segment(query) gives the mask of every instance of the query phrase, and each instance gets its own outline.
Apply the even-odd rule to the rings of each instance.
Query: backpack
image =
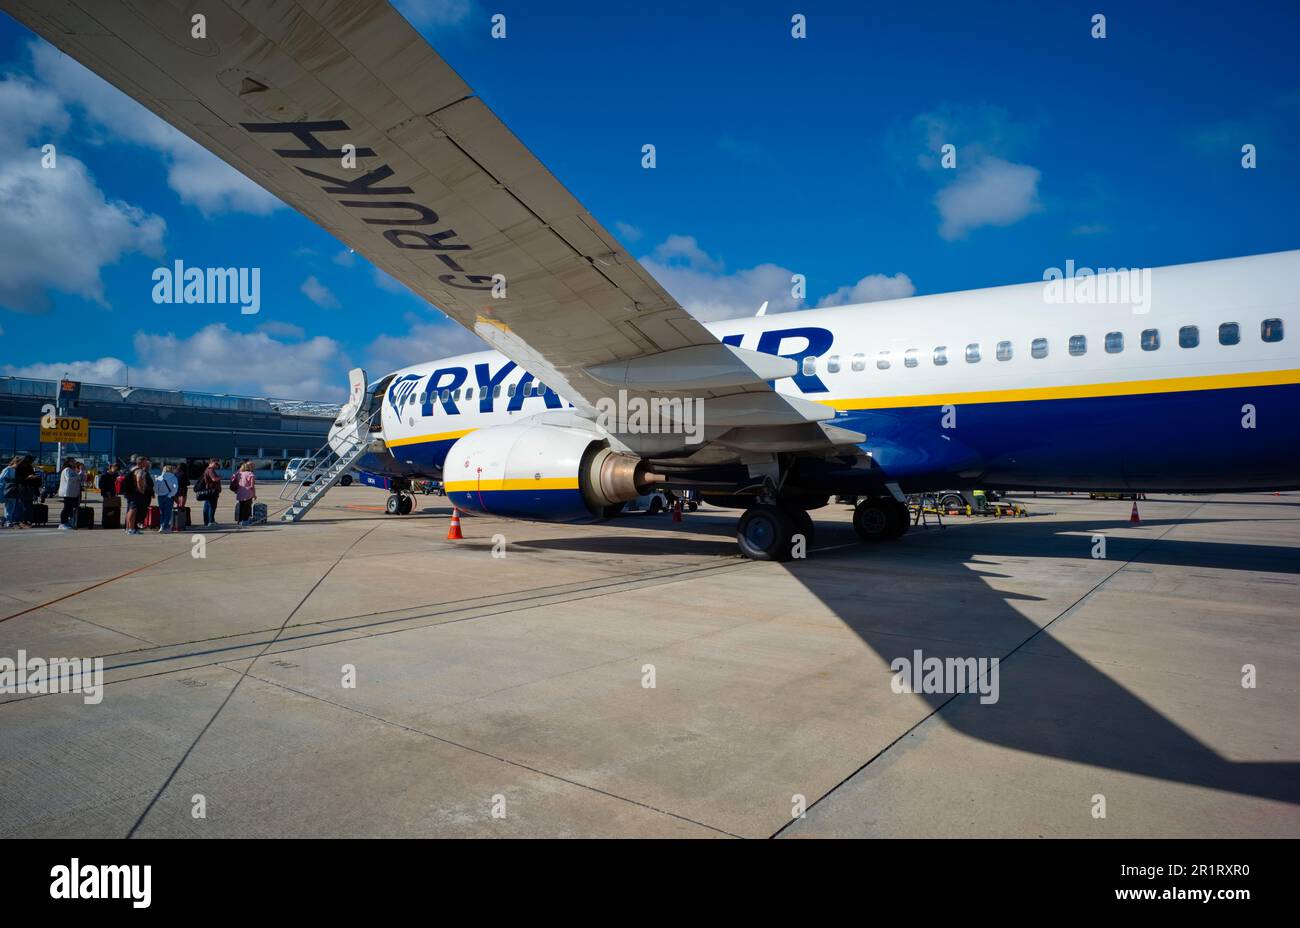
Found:
[[[239,481],[238,479],[241,472],[238,471],[232,475],[229,485],[229,489],[232,491],[236,491],[239,485]]]
[[[115,494],[123,496],[128,475],[127,473],[119,473],[115,480]]]

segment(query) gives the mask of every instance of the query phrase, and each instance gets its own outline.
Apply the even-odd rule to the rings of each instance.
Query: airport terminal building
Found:
[[[323,445],[339,405],[140,387],[81,384],[75,403],[61,406],[62,415],[81,417],[89,421],[88,443],[64,446],[64,454],[77,457],[98,473],[114,460],[126,461],[133,454],[147,455],[154,463],[188,464],[190,473],[213,457],[221,460],[223,473],[229,474],[234,461],[253,460],[258,477],[281,478],[288,459],[311,455]],[[57,401],[58,381],[0,376],[0,455],[6,464],[13,454],[32,454],[47,469],[56,465],[57,444],[42,442],[40,424],[44,407]]]

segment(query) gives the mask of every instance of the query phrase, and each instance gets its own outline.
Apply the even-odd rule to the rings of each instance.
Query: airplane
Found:
[[[750,559],[783,560],[812,545],[813,511],[835,496],[857,496],[853,527],[864,542],[897,539],[908,530],[906,494],[963,487],[1161,492],[1300,489],[1300,359],[1296,333],[1300,250],[1140,271],[1125,269],[983,290],[701,323],[684,310],[530,153],[386,0],[291,0],[206,10],[206,36],[194,39],[190,13],[167,4],[122,0],[0,0],[0,7],[313,220],[484,340],[492,350],[414,365],[371,382],[359,368],[349,374],[349,398],[329,434],[338,451],[362,439],[371,448],[356,466],[401,481],[435,477],[458,509],[533,520],[600,520],[651,488],[696,490],[705,501],[740,509],[737,546]]]

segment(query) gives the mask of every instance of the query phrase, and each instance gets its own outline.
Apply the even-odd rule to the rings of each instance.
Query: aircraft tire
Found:
[[[764,561],[784,561],[789,559],[792,536],[796,530],[795,522],[788,510],[776,506],[759,505],[747,509],[741,517],[737,526],[737,542],[741,552],[747,558]]]
[[[860,502],[855,509],[853,521],[855,531],[863,542],[872,542],[894,540],[906,533],[910,525],[910,518],[907,506],[892,499],[866,499]]]

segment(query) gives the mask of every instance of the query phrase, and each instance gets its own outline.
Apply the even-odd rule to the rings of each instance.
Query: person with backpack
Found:
[[[58,527],[60,531],[74,530],[77,525],[77,518],[82,490],[83,473],[78,461],[71,457],[67,457],[60,475],[57,494],[63,501]]]
[[[16,469],[19,487],[18,504],[15,517],[22,528],[29,528],[33,526],[32,520],[33,514],[32,508],[43,485],[44,474],[36,469],[33,456],[29,454],[23,456]]]
[[[120,495],[118,491],[119,467],[118,463],[111,463],[98,479],[97,484],[102,500],[108,500]]]
[[[188,466],[185,462],[174,466],[173,472],[178,484],[178,489],[175,499],[175,507],[179,509],[185,507],[188,501],[189,490],[191,482],[188,473]]]
[[[257,498],[256,489],[256,482],[251,461],[245,461],[232,477],[230,486],[236,497],[236,521],[243,526],[247,526],[251,523],[253,502]]]
[[[203,526],[217,527],[218,523],[216,518],[217,506],[222,486],[222,482],[218,472],[219,462],[217,458],[211,458],[207,467],[196,483],[196,498],[203,503]]]
[[[15,455],[6,467],[0,473],[0,494],[3,498],[4,510],[3,528],[18,528],[22,527],[16,518],[19,502],[20,487],[17,475],[17,468],[22,458]]]
[[[160,511],[160,526],[158,530],[160,534],[171,533],[171,520],[174,502],[179,490],[179,485],[171,465],[164,465],[160,473],[153,481],[155,494],[156,494]]]
[[[140,535],[147,519],[147,515],[154,490],[153,479],[149,471],[149,460],[141,456],[125,482],[124,487],[127,491],[127,526],[125,533],[129,535]]]

